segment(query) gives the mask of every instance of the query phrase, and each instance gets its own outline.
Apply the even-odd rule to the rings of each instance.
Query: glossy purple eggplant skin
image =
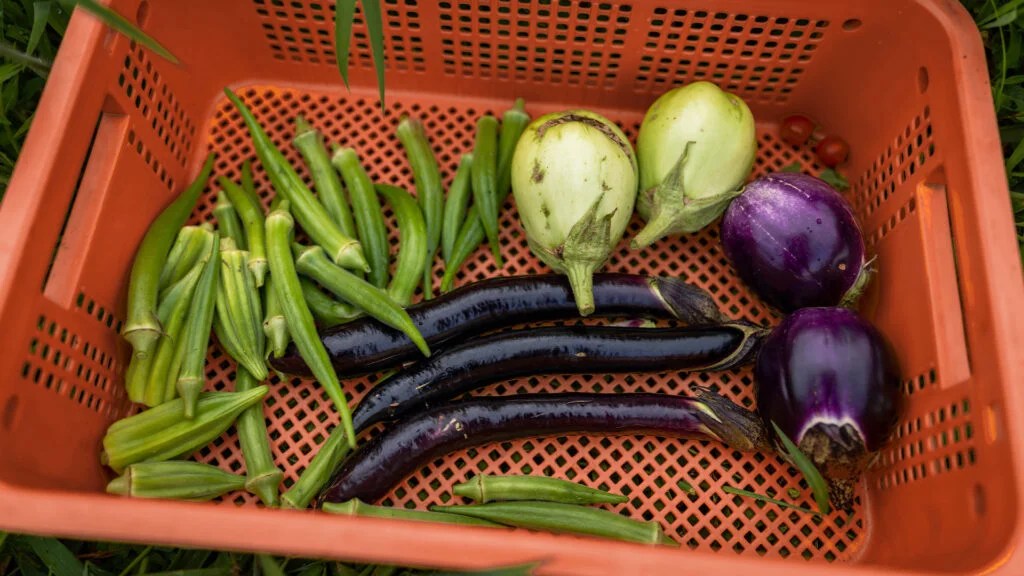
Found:
[[[433,350],[447,342],[522,323],[575,318],[578,312],[567,277],[558,274],[490,278],[463,286],[440,297],[407,308],[407,312]],[[724,320],[713,298],[703,290],[679,279],[628,274],[604,273],[593,276],[593,291],[596,309],[593,316],[646,316],[675,319],[690,325],[716,324]],[[389,369],[422,356],[410,340],[401,332],[370,318],[363,318],[321,331],[321,339],[339,376],[351,376]],[[292,344],[283,357],[270,361],[275,370],[294,375],[310,375],[309,369]]]
[[[823,180],[802,173],[772,173],[751,182],[726,210],[721,226],[721,238],[725,254],[740,278],[765,301],[776,308],[787,313],[805,307],[838,305],[854,286],[864,266],[864,242],[856,218],[841,195]]]
[[[898,363],[888,343],[876,328],[849,309],[836,307],[803,308],[784,319],[763,342],[755,366],[755,377],[758,412],[769,422],[774,422],[816,465],[824,477],[832,483],[841,482],[852,483],[861,473],[873,454],[884,445],[896,426],[901,410],[900,374]],[[833,492],[833,503],[842,508],[852,494]],[[846,491],[850,486],[832,487]]]
[[[736,323],[702,327],[662,328],[640,328],[593,326],[540,327],[505,331],[462,342],[402,370],[380,383],[364,397],[352,414],[357,433],[378,422],[403,418],[416,411],[431,407],[493,382],[524,376],[551,374],[661,373],[682,370],[721,370],[752,361],[765,331],[748,325]]]
[[[663,394],[585,394],[581,393],[543,394],[501,397],[481,397],[440,406],[402,421],[375,437],[344,461],[317,500],[317,507],[325,501],[340,502],[355,498],[372,502],[382,497],[411,472],[439,457],[453,451],[487,443],[528,437],[590,433],[609,435],[637,434],[718,440],[737,450],[768,450],[771,445],[760,418],[755,414],[706,389],[699,389],[695,397]]]

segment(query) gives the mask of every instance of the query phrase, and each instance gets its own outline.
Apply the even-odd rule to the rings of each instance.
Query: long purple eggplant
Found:
[[[407,312],[432,349],[452,340],[522,323],[574,318],[579,314],[566,276],[552,274],[492,278],[464,286],[435,299],[409,307]],[[700,288],[674,278],[609,273],[593,275],[594,316],[648,316],[680,320],[689,325],[717,324],[724,320],[712,297]],[[368,317],[321,331],[321,338],[339,375],[350,376],[393,368],[404,362],[422,357],[413,343],[401,332]],[[277,371],[298,375],[310,375],[309,369],[292,344],[281,358],[270,360]]]
[[[773,445],[760,417],[705,388],[694,387],[695,395],[691,397],[647,393],[625,394],[591,394],[575,393],[527,395],[503,397],[480,397],[440,406],[402,421],[374,438],[350,456],[336,471],[327,487],[317,499],[317,507],[324,502],[340,502],[355,498],[370,502],[378,500],[406,475],[434,459],[450,452],[492,442],[532,437],[586,433],[608,435],[646,434],[658,436],[718,440],[737,450],[769,450]]]
[[[636,328],[597,326],[560,326],[504,331],[461,343],[433,355],[397,373],[379,384],[362,400],[353,413],[353,421],[357,433],[378,422],[403,418],[414,411],[433,406],[490,383],[515,377],[549,374],[664,372],[682,370],[722,370],[753,361],[760,342],[767,334],[767,330],[743,323],[729,323],[715,326],[674,328]]]

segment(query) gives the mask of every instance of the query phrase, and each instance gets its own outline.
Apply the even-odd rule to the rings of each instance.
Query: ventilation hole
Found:
[[[929,76],[928,69],[923,66],[919,68],[917,76],[917,83],[919,91],[922,95],[926,92],[929,85]]]
[[[853,18],[855,19],[848,19],[843,22],[842,25],[843,30],[848,31],[853,31],[859,29],[862,25],[862,20]]]
[[[0,416],[0,426],[5,430],[9,431],[13,430],[14,423],[18,411],[20,400],[17,395],[13,395],[6,400],[2,413]],[[23,369],[23,375],[26,373]]]
[[[136,22],[139,27],[144,27],[148,18],[149,12],[149,0],[141,0],[137,9],[136,14]]]

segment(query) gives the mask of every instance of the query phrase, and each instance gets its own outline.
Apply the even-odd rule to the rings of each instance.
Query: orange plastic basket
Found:
[[[388,103],[380,112],[365,27],[357,15],[351,69],[352,91],[342,87],[333,59],[333,1],[303,0],[115,0],[110,3],[170,48],[184,64],[173,66],[80,13],[74,17],[0,212],[0,440],[0,530],[456,568],[542,562],[542,574],[701,573],[815,574],[832,571],[1024,574],[1020,512],[1023,472],[1024,290],[982,48],[969,15],[953,0],[747,1],[385,0]],[[862,310],[893,341],[902,364],[908,409],[893,440],[862,483],[854,512],[820,518],[725,494],[723,485],[779,494],[794,486],[808,497],[799,475],[774,454],[740,454],[713,444],[644,437],[537,438],[491,445],[442,457],[406,478],[384,502],[418,509],[448,499],[451,485],[477,473],[531,473],[562,477],[628,494],[631,502],[612,509],[661,523],[681,548],[651,547],[529,532],[439,526],[263,509],[242,492],[213,505],[133,500],[103,494],[110,473],[99,464],[99,441],[108,424],[132,410],[121,386],[128,351],[120,336],[128,272],[136,247],[150,221],[195,174],[208,150],[219,153],[215,173],[237,179],[242,160],[255,157],[246,130],[220,90],[234,86],[296,165],[300,160],[290,143],[294,116],[300,112],[333,141],[356,147],[374,178],[413,188],[394,131],[402,113],[423,117],[448,181],[460,154],[471,149],[474,119],[525,96],[531,114],[588,106],[618,121],[633,138],[644,111],[657,95],[679,83],[707,79],[746,98],[759,122],[758,174],[796,162],[813,174],[822,170],[809,150],[790,147],[776,137],[777,122],[788,113],[806,112],[851,142],[850,197],[880,270]],[[715,228],[631,253],[624,242],[606,269],[683,277],[711,291],[728,314],[767,324],[778,319],[739,282],[722,255]],[[277,462],[292,484],[337,419],[322,390],[308,381],[274,382],[265,410]],[[485,393],[558,390],[682,392],[691,381],[712,384],[743,405],[753,406],[751,371],[746,369],[717,374],[555,377],[522,379],[493,386]],[[468,262],[459,281],[544,270],[530,254],[511,202],[502,216],[505,268],[497,271],[483,248]],[[236,472],[243,466],[232,430],[196,457]],[[212,346],[207,370],[211,388],[230,387],[234,367]],[[346,381],[349,394],[358,399],[374,380]],[[212,203],[207,195],[193,218],[209,219]],[[257,163],[260,192],[267,198],[271,188]],[[697,489],[692,496],[679,487],[684,479]]]

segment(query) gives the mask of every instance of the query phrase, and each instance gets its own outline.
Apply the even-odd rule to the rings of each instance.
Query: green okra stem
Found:
[[[429,267],[435,250],[429,248],[428,230],[421,207],[410,194],[401,188],[384,184],[377,184],[376,189],[392,207],[395,214],[399,230],[399,248],[395,272],[387,288],[388,295],[403,308],[408,306],[425,270]],[[427,281],[431,280],[428,274]]]
[[[144,357],[153,353],[163,331],[157,315],[158,295],[162,268],[177,235],[195,206],[212,170],[215,156],[211,153],[207,158],[197,178],[168,206],[156,218],[147,230],[136,252],[129,280],[127,310],[127,317],[122,333],[123,337],[132,345],[134,355]]]
[[[512,108],[506,111],[503,116],[498,146],[496,191],[499,197],[505,197],[511,190],[511,164],[515,149],[519,139],[530,121],[530,117],[525,111],[525,101],[521,98],[517,98]]]
[[[159,291],[158,302],[162,301],[165,289],[186,275],[200,257],[208,251],[208,247],[206,243],[208,236],[203,233],[203,227],[190,225],[181,228],[173,245],[161,272],[159,284]],[[211,231],[212,227],[207,223],[203,223]]]
[[[295,218],[313,241],[324,247],[335,263],[344,267],[359,270],[369,270],[360,243],[352,238],[345,235],[308,188],[282,153],[278,150],[249,109],[231,89],[225,88],[225,93],[229,99],[237,108],[248,128],[256,151],[277,193],[290,202]]]
[[[220,264],[219,237],[214,242],[211,256],[205,264],[190,305],[181,345],[184,347],[183,359],[176,385],[178,393],[183,400],[183,417],[190,419],[195,416],[195,409],[198,397],[205,384],[205,372],[204,367],[213,320]],[[226,237],[223,242],[231,242]]]
[[[418,119],[406,117],[400,123],[397,129],[397,135],[404,148],[413,174],[418,202],[421,208],[426,227],[426,264],[422,269],[424,289],[424,297],[428,299],[432,298],[432,264],[440,242],[444,204],[442,181],[436,157],[431,147],[422,123]]]
[[[236,424],[241,449],[247,473],[244,487],[259,498],[267,507],[277,507],[279,503],[279,488],[283,479],[283,472],[275,466],[268,436],[262,403],[257,403],[244,410],[238,417]],[[246,392],[257,387],[259,380],[242,367],[236,369],[235,392]]]
[[[284,200],[278,209],[272,212],[266,220],[268,257],[271,273],[275,277],[273,285],[286,320],[289,332],[301,356],[310,368],[312,373],[325,389],[339,411],[344,432],[349,444],[354,448],[356,439],[348,403],[328,354],[317,332],[314,319],[303,297],[290,246],[295,222],[288,210],[290,202]],[[323,255],[322,248],[319,253]]]
[[[299,277],[303,295],[317,323],[322,327],[329,327],[348,322],[362,315],[362,311],[347,303],[339,302],[319,289],[315,283],[307,278]]]
[[[262,326],[267,342],[267,354],[272,353],[275,358],[280,358],[285,354],[290,337],[288,333],[287,324],[276,291],[273,287],[274,281],[273,276],[268,276],[265,285],[265,312]]]
[[[442,226],[442,255],[446,265],[450,261],[459,230],[466,219],[471,189],[470,176],[473,154],[469,153],[462,156],[445,201]]]
[[[301,115],[295,119],[296,133],[293,142],[307,164],[320,200],[327,212],[345,235],[352,238],[357,237],[357,231],[350,208],[337,172],[331,163],[330,156],[320,133],[313,128]]]
[[[200,395],[194,419],[183,419],[184,401],[179,398],[113,423],[107,430],[102,442],[104,463],[120,474],[128,465],[144,461],[164,461],[188,454],[210,442],[229,428],[239,414],[248,407],[260,402],[269,389],[265,386],[258,386],[246,392],[205,392]]]
[[[471,206],[467,212],[466,218],[460,230],[454,245],[451,258],[447,261],[444,275],[442,279],[441,288],[442,293],[449,291],[453,288],[455,278],[462,264],[479,246],[485,237],[483,225],[476,206]],[[504,203],[504,197],[500,200]]]
[[[333,154],[332,163],[338,170],[343,178],[351,200],[359,238],[370,266],[369,275],[370,283],[381,288],[385,287],[388,281],[389,247],[382,209],[372,182],[359,160],[357,153],[352,148],[340,148]]]
[[[105,490],[111,494],[142,498],[171,499],[193,501],[207,501],[233,491],[243,489],[245,485],[245,477],[227,472],[211,465],[189,461],[174,460],[158,462],[140,462],[127,466],[123,474],[110,482]]]
[[[282,508],[305,509],[330,480],[333,473],[354,445],[351,440],[346,441],[350,436],[342,426],[335,426],[324,443],[318,450],[308,466],[300,475],[295,484],[281,496]]]
[[[171,282],[165,286],[161,286],[158,298],[158,303],[162,304],[174,285],[183,278],[210,252],[214,239],[218,236],[211,222],[204,222],[189,234],[196,237],[194,241],[190,241],[190,245],[185,248],[186,252],[170,274]],[[190,264],[187,268],[179,270],[186,261]]]
[[[213,210],[214,216],[217,221],[217,227],[218,233],[221,238],[229,238],[239,247],[243,249],[247,246],[245,234],[242,228],[242,224],[235,205],[226,193],[222,189],[217,196],[217,202]]]
[[[430,510],[465,515],[520,528],[595,536],[625,541],[653,544],[669,543],[659,523],[633,520],[607,510],[554,502],[521,501],[517,502],[495,502],[487,504],[444,506],[431,506]]]
[[[490,246],[492,255],[498,268],[503,267],[503,260],[500,251],[498,223],[500,208],[498,203],[497,180],[497,138],[498,120],[489,114],[478,119],[474,151],[474,160],[471,166],[471,179],[473,199]]]
[[[495,476],[480,474],[470,480],[454,486],[452,490],[455,495],[466,497],[481,503],[496,501],[535,501],[558,502],[569,504],[614,504],[628,502],[626,496],[611,493],[568,481],[549,477],[525,476]]]
[[[262,307],[259,290],[255,284],[255,280],[247,268],[249,252],[230,248],[221,251],[220,279],[216,295],[216,315],[214,330],[218,340],[228,355],[259,380],[266,378],[268,373],[264,362],[265,350],[265,340]]]
[[[497,527],[502,525],[488,521],[463,515],[381,506],[368,504],[358,499],[354,499],[339,503],[327,502],[322,503],[322,510],[332,514],[365,517],[395,519],[466,525]]]
[[[244,186],[239,186],[222,176],[217,180],[227,196],[234,205],[245,229],[247,245],[238,244],[238,248],[248,250],[247,268],[253,276],[257,287],[262,286],[265,280],[267,267],[265,243],[264,216],[263,210],[258,197],[248,191]]]
[[[182,356],[179,352],[185,349],[182,345],[187,316],[203,271],[207,263],[212,257],[219,239],[215,233],[208,232],[211,237],[208,251],[183,280],[169,290],[167,298],[161,303],[158,313],[159,317],[164,318],[165,335],[160,341],[155,351],[145,384],[141,385],[141,403],[153,407],[173,398],[176,391],[176,382],[180,371]],[[172,298],[171,293],[179,292],[178,297]],[[129,387],[140,386],[134,384]]]
[[[368,315],[406,334],[426,357],[430,355],[429,347],[415,324],[404,309],[382,290],[346,271],[330,263],[321,249],[317,246],[307,247],[295,244],[294,249],[296,254],[295,265],[298,272],[316,281],[327,290],[362,310]]]

